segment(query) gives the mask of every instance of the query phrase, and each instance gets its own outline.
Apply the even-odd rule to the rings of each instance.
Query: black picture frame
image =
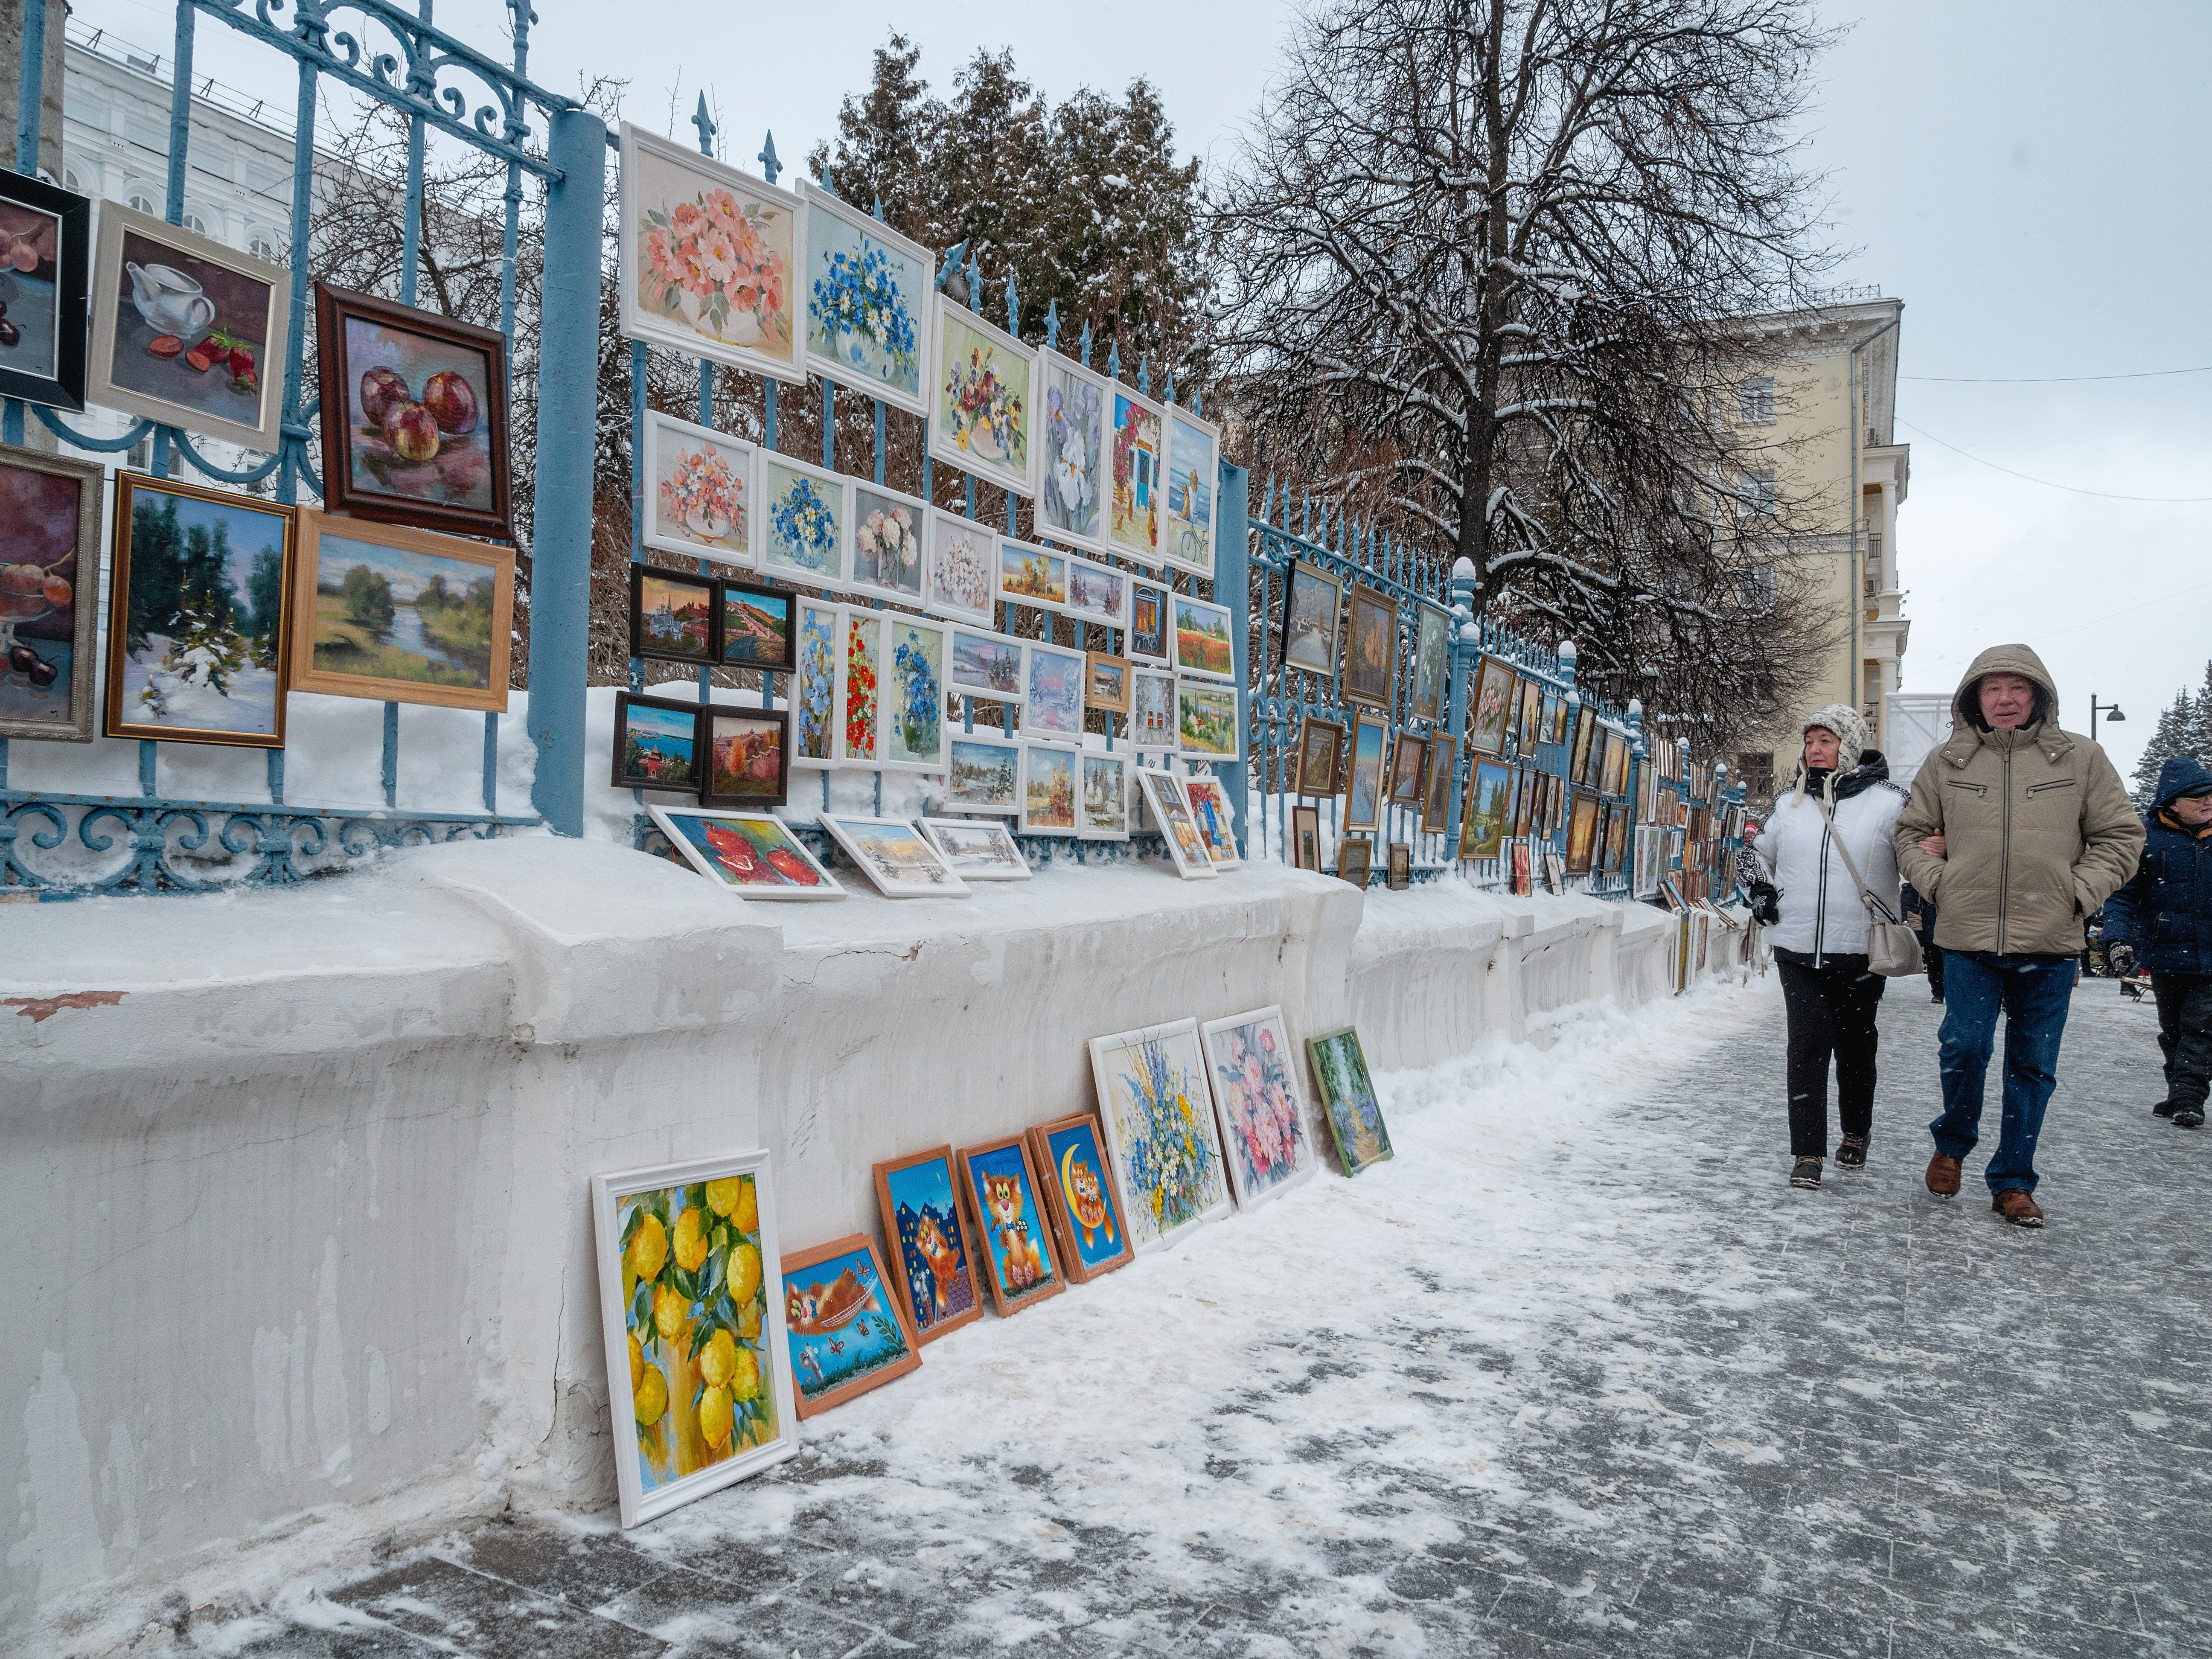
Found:
[[[52,374],[37,374],[9,365],[8,357],[15,346],[0,331],[0,395],[50,407],[81,412],[86,406],[92,254],[93,204],[89,198],[12,171],[0,169],[0,208],[11,206],[58,221],[53,255],[21,276],[52,283],[54,337]],[[17,287],[12,267],[0,262],[0,289]],[[20,331],[20,325],[0,315],[0,325]],[[12,243],[16,229],[0,224]],[[0,306],[13,296],[0,291]]]
[[[642,563],[631,564],[629,594],[630,655],[641,659],[672,662],[701,668],[721,666],[721,584],[717,579]],[[703,649],[696,651],[671,643],[664,634],[657,638],[646,623],[646,585],[649,581],[697,591],[706,609],[709,633]]]
[[[794,590],[779,586],[723,578],[719,580],[720,595],[716,609],[719,660],[726,666],[789,673],[795,671],[797,646],[795,619],[799,596]],[[730,611],[732,597],[740,595],[767,603],[765,608],[781,607],[782,614],[782,644],[779,655],[736,654],[739,641],[733,639]],[[746,643],[762,637],[757,628],[748,628],[742,636]]]
[[[737,704],[709,702],[701,705],[697,738],[702,755],[698,799],[703,807],[746,810],[766,809],[787,803],[791,774],[790,717],[787,712]],[[775,728],[777,732],[777,774],[773,793],[738,790],[717,790],[714,746],[724,723]]]
[[[641,789],[696,797],[703,787],[706,774],[701,760],[703,740],[701,716],[705,705],[653,697],[623,690],[617,693],[611,749],[611,787]],[[690,769],[688,780],[654,772],[650,768],[628,766],[628,738],[633,709],[646,708],[690,718],[691,725]]]

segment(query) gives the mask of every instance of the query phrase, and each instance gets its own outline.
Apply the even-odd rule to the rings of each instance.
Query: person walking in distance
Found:
[[[2157,1006],[2167,1092],[2153,1111],[2183,1128],[2200,1128],[2212,1077],[2212,773],[2196,757],[2180,756],[2165,761],[2158,781],[2140,869],[2105,906],[2107,965],[2116,975],[2129,977],[2140,969],[2149,973]]]
[[[2039,657],[2022,643],[1985,650],[1969,667],[1954,696],[1955,732],[1923,763],[1894,833],[1898,860],[1905,878],[1937,909],[1934,941],[1945,953],[1945,1007],[1938,1056],[1944,1111],[1929,1125],[1936,1148],[1924,1176],[1929,1192],[1947,1198],[1960,1191],[1963,1158],[1977,1144],[1997,1013],[2007,1015],[1999,1146],[1984,1171],[1995,1211],[2015,1225],[2041,1227],[2033,1157],[2051,1094],[2087,916],[2133,874],[2146,835],[2115,769],[2098,744],[2059,727],[2056,686]]]
[[[1876,1015],[1885,981],[1869,968],[1867,910],[1858,884],[1895,919],[1899,892],[1893,833],[1907,797],[1890,781],[1883,757],[1867,748],[1868,729],[1856,709],[1838,703],[1817,710],[1804,724],[1802,756],[1792,792],[1778,797],[1765,826],[1751,842],[1753,899],[1772,916],[1767,935],[1783,987],[1788,1029],[1786,1069],[1794,1188],[1818,1189],[1828,1146],[1828,1073],[1833,1057],[1841,1133],[1835,1160],[1839,1170],[1863,1169],[1870,1140],[1878,1046]]]

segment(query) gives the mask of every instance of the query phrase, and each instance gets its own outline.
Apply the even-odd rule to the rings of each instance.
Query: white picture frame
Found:
[[[967,898],[972,891],[952,869],[933,842],[907,820],[823,810],[817,819],[880,895],[889,898]]]
[[[1021,496],[1033,496],[1038,447],[1036,441],[1037,351],[939,290],[931,295],[931,339],[926,387],[928,453],[933,459]],[[975,365],[955,361],[980,349],[991,353],[988,371],[1000,381],[1008,402],[1018,398],[1022,408],[1012,428],[1019,455],[1004,453],[996,434],[970,428],[970,438],[964,444],[945,416],[952,400],[945,389],[951,374],[972,374]]]
[[[1128,556],[1149,567],[1160,568],[1159,523],[1164,507],[1162,488],[1166,432],[1163,404],[1115,381],[1108,422],[1108,551]]]
[[[752,532],[757,551],[755,568],[763,574],[802,589],[850,590],[853,544],[851,478],[776,452],[763,450],[757,458],[757,516]],[[820,544],[821,525],[816,513],[826,509],[831,515],[826,547]]]
[[[1212,581],[1215,574],[1219,512],[1218,489],[1219,428],[1177,404],[1165,405],[1166,456],[1164,469],[1166,486],[1161,507],[1158,542],[1162,559],[1170,567]]]
[[[1073,556],[1068,558],[1064,614],[1085,623],[1101,625],[1127,632],[1132,573],[1092,560]]]
[[[1218,869],[1235,868],[1244,862],[1235,841],[1235,812],[1223,781],[1212,773],[1192,773],[1181,780],[1186,801],[1206,847],[1209,861]]]
[[[624,121],[619,128],[618,331],[626,337],[797,386],[810,379],[803,352],[804,316],[797,278],[806,241],[806,204],[802,198],[648,130]],[[708,191],[728,191],[732,206],[759,230],[760,242],[785,277],[781,317],[746,326],[740,313],[729,313],[726,328],[712,323],[698,296],[685,289],[674,294],[647,252],[656,229],[665,241],[672,231],[653,221],[672,212],[688,190],[695,207]],[[663,296],[659,304],[648,303],[647,286]],[[729,295],[722,292],[714,301],[728,307]]]
[[[645,416],[644,443],[637,459],[633,486],[643,504],[641,541],[649,547],[748,570],[757,567],[757,447],[746,441],[650,409]],[[722,521],[713,512],[714,480],[698,476],[718,458],[740,489],[728,530],[709,534],[703,527]],[[678,507],[671,489],[706,502],[686,512]]]
[[[930,509],[923,607],[941,617],[990,629],[994,623],[998,574],[997,533],[983,522],[933,507]]]
[[[805,255],[794,283],[804,329],[805,368],[842,387],[918,416],[927,412],[924,388],[928,363],[929,302],[934,293],[936,255],[890,228],[884,221],[848,203],[810,179],[801,179],[799,192],[805,204]],[[886,278],[905,310],[910,372],[899,369],[896,341],[871,337],[867,328],[836,327],[823,302],[823,289],[842,275],[845,268],[831,269],[832,255],[851,253],[846,243],[859,240],[864,262],[869,242],[882,257],[875,278]],[[880,283],[870,282],[878,291],[870,307],[881,321]]]
[[[1146,1098],[1146,1091],[1170,1093],[1199,1106],[1193,1091],[1211,1099],[1203,1075],[1207,1065],[1193,1018],[1091,1039],[1089,1046],[1100,1117],[1132,1241],[1139,1255],[1173,1246],[1201,1226],[1234,1213],[1235,1202],[1224,1163],[1218,1126],[1210,1109],[1200,1109],[1194,1119],[1209,1155],[1190,1200],[1155,1217],[1149,1194],[1135,1177],[1138,1147],[1150,1137],[1155,1115],[1180,1114],[1175,1103]],[[1145,1049],[1156,1049],[1164,1086],[1154,1085]]]
[[[874,613],[884,618],[884,665],[879,682],[878,765],[886,770],[938,774],[945,770],[949,731],[945,714],[945,679],[951,623],[902,611],[886,611]],[[908,723],[898,717],[909,698],[928,710],[931,730],[921,732],[924,748],[919,751],[908,746]],[[908,688],[897,657],[902,647],[922,651],[928,672],[927,683]]]
[[[790,677],[787,701],[791,717],[789,736],[792,768],[831,770],[839,766],[838,748],[842,725],[842,657],[844,647],[843,607],[836,601],[801,594],[793,599],[793,623],[796,669]],[[826,618],[826,648],[819,630]],[[817,720],[822,723],[818,736],[813,727]]]
[[[1080,819],[1081,757],[1085,751],[1074,744],[1024,741],[1021,746],[1021,791],[1018,823],[1022,835],[1079,837]],[[1065,812],[1060,806],[1060,789],[1066,789]]]
[[[593,1249],[602,1313],[603,1346],[614,1416],[619,1421],[627,1407],[634,1424],[636,1407],[629,1351],[635,1293],[626,1297],[623,1201],[750,1176],[758,1224],[751,1239],[739,1239],[757,1249],[764,1312],[760,1328],[765,1364],[756,1362],[775,1414],[777,1437],[646,1492],[638,1450],[617,1431],[617,1471],[621,1526],[626,1530],[781,1463],[798,1453],[800,1439],[782,1303],[774,1282],[781,1254],[769,1152],[753,1150],[704,1159],[595,1175],[591,1179]],[[673,1399],[657,1333],[645,1362],[660,1370],[667,1412],[690,1408],[690,1401]],[[664,1272],[674,1252],[664,1248]]]
[[[1123,653],[1135,663],[1170,669],[1173,647],[1173,591],[1163,576],[1143,573],[1132,573],[1129,586],[1129,607],[1127,633]]]
[[[1189,594],[1176,592],[1170,595],[1169,624],[1173,666],[1182,676],[1232,684],[1235,680],[1235,617],[1229,606]]]
[[[1132,665],[1130,681],[1131,693],[1127,722],[1127,738],[1133,747],[1157,754],[1174,752],[1177,746],[1176,676],[1166,670]]]
[[[820,902],[842,899],[846,893],[827,866],[792,831],[790,824],[779,816],[764,811],[668,806],[647,801],[646,811],[684,861],[736,898],[774,902]],[[711,841],[702,847],[703,830],[695,836],[687,827],[695,822],[711,821],[718,826],[732,820],[740,822],[734,827],[755,829],[753,861],[758,861],[759,843],[765,842],[782,852],[801,859],[816,880],[811,884],[786,877],[778,882],[756,882],[744,878],[741,864],[726,862],[714,851]]]
[[[855,477],[846,481],[851,523],[846,586],[848,592],[877,597],[918,610],[924,608],[927,588],[927,540],[931,508],[921,500]]]
[[[1179,676],[1176,684],[1176,753],[1189,759],[1233,762],[1242,758],[1242,731],[1237,703],[1238,688],[1232,683]],[[1229,748],[1213,746],[1215,738],[1224,726],[1231,737]]]
[[[1024,541],[1000,533],[998,537],[993,573],[994,599],[1010,606],[1018,605],[1057,614],[1066,610],[1069,566],[1075,556],[1065,550]]]
[[[945,684],[949,694],[1020,707],[1025,700],[1024,641],[984,628],[966,627],[951,624]]]
[[[1231,1186],[1240,1212],[1256,1209],[1310,1180],[1322,1165],[1304,1081],[1307,1063],[1304,1049],[1291,1044],[1281,1007],[1273,1006],[1200,1024],[1200,1038]],[[1287,1139],[1291,1146],[1287,1171],[1267,1181],[1251,1164],[1249,1149],[1253,1139]],[[1248,1121],[1272,1107],[1273,1135],[1255,1134]],[[1287,1097],[1288,1113],[1278,1103],[1250,1097],[1279,1091]],[[1256,1091],[1249,1079],[1249,1069],[1256,1064],[1261,1073]],[[1264,1032],[1269,1042],[1259,1042],[1255,1032]]]
[[[1137,781],[1146,807],[1164,842],[1171,861],[1178,875],[1184,879],[1211,879],[1217,874],[1206,851],[1205,841],[1190,811],[1178,778],[1164,769],[1140,767],[1136,771]]]
[[[1018,817],[1021,810],[1021,742],[996,731],[953,729],[947,735],[948,763],[941,805],[943,811]]]
[[[868,605],[841,604],[838,607],[840,623],[838,644],[837,714],[833,747],[840,765],[873,767],[880,763],[883,744],[883,669],[885,611]],[[857,642],[863,644],[864,654],[873,659],[861,665],[870,668],[873,682],[874,714],[868,743],[854,746],[851,731],[853,654]]]
[[[1110,381],[1054,349],[1038,352],[1036,447],[1038,456],[1036,515],[1036,534],[1056,543],[1098,553],[1109,551],[1107,532],[1110,506],[1110,433],[1113,392]],[[1080,435],[1089,421],[1085,398],[1096,399],[1097,454],[1091,458],[1088,443]]]
[[[997,819],[923,817],[920,826],[957,875],[969,883],[1028,880],[1034,875],[1006,823]]]
[[[1108,751],[1086,748],[1080,751],[1077,810],[1079,838],[1086,841],[1127,842],[1130,837],[1130,778],[1133,757],[1129,750]]]
[[[1023,717],[1023,738],[1079,744],[1084,732],[1089,659],[1085,652],[1037,641],[1024,641]]]

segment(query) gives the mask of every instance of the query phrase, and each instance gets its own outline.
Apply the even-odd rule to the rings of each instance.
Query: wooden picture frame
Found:
[[[1294,560],[1285,574],[1282,618],[1277,653],[1277,666],[1334,677],[1336,672],[1340,652],[1344,580],[1309,560]]]
[[[1348,586],[1349,611],[1342,688],[1345,700],[1384,711],[1390,710],[1395,679],[1398,623],[1397,605],[1389,597],[1364,583],[1352,582]]]
[[[1522,757],[1533,758],[1534,745],[1542,738],[1544,693],[1541,683],[1531,675],[1523,674],[1521,678],[1521,691],[1516,726],[1516,746]]]
[[[1482,656],[1468,712],[1467,737],[1469,747],[1479,754],[1496,757],[1504,754],[1509,720],[1516,706],[1514,695],[1517,679],[1516,672],[1495,657]]]
[[[1426,766],[1430,738],[1402,730],[1395,735],[1384,797],[1389,805],[1417,811],[1423,805],[1425,799]]]
[[[1127,714],[1130,709],[1132,665],[1127,658],[1095,651],[1087,653],[1085,707],[1089,710]]]
[[[1320,798],[1332,797],[1339,793],[1338,786],[1347,737],[1345,723],[1308,714],[1302,723],[1292,794]]]
[[[341,517],[303,507],[299,516],[292,600],[292,690],[335,696],[498,712],[507,708],[516,560],[513,549],[392,523]],[[398,628],[403,612],[410,626]]]
[[[1346,836],[1339,843],[1336,875],[1341,879],[1364,890],[1370,882],[1373,842],[1364,836]]]
[[[1454,750],[1447,731],[1435,734],[1443,741],[1431,741],[1428,760],[1428,774],[1423,796],[1420,825],[1423,833],[1448,834],[1455,769]]]
[[[1346,830],[1378,829],[1385,803],[1389,728],[1385,719],[1364,708],[1354,709],[1345,793],[1346,806],[1343,826]]]
[[[699,799],[702,807],[759,811],[786,804],[789,798],[791,767],[790,716],[787,711],[708,702],[700,706],[701,780]]]
[[[1023,735],[1071,744],[1080,744],[1085,728],[1085,702],[1089,677],[1086,653],[1036,639],[1024,642]]]
[[[880,694],[882,717],[878,764],[886,770],[942,775],[948,762],[945,684],[952,623],[900,611],[886,610],[877,613],[884,619]]]
[[[634,459],[632,488],[641,507],[641,543],[655,550],[747,568],[757,564],[757,447],[750,442],[650,408],[645,416],[644,441]]]
[[[506,337],[500,332],[319,281],[315,287],[325,507],[332,514],[504,540],[514,534]]]
[[[1185,879],[1212,878],[1216,876],[1205,839],[1191,813],[1179,779],[1165,770],[1140,767],[1136,773],[1139,790],[1179,876]]]
[[[784,902],[834,901],[846,897],[842,886],[783,819],[771,813],[669,807],[648,801],[645,810],[684,861],[734,897]]]
[[[1291,862],[1295,869],[1321,873],[1319,813],[1317,806],[1294,805],[1291,810]]]
[[[924,1346],[982,1316],[984,1302],[975,1269],[976,1235],[966,1206],[961,1202],[952,1146],[945,1145],[873,1164],[872,1175],[886,1249],[896,1260],[899,1279],[891,1298],[903,1302],[916,1344]]]
[[[1577,711],[1572,746],[1565,775],[1569,783],[1577,787],[1583,786],[1590,750],[1597,728],[1595,708],[1584,705]]]
[[[1405,842],[1390,842],[1386,848],[1386,887],[1390,890],[1407,890],[1411,884],[1411,843]]]
[[[88,309],[92,291],[94,209],[91,198],[30,176],[0,168],[0,231],[5,231],[10,250],[27,250],[33,263],[21,269],[11,260],[0,276],[0,300],[10,308],[7,321],[14,331],[0,374],[0,396],[78,412],[85,408],[88,365]]]
[[[280,446],[292,272],[110,199],[98,210],[91,289],[92,349],[83,391],[87,402],[269,453]]]
[[[984,1263],[982,1278],[1002,1318],[1058,1296],[1066,1286],[1026,1135],[1019,1133],[959,1150],[956,1156],[962,1198],[975,1226],[974,1235]]]
[[[1110,384],[1107,429],[1106,550],[1157,568],[1163,565],[1159,548],[1167,438],[1164,406],[1118,381]]]
[[[1510,808],[1511,772],[1502,762],[1480,758],[1470,771],[1458,858],[1495,858],[1509,828],[1505,817]]]
[[[701,727],[704,704],[647,696],[622,690],[617,695],[611,753],[611,787],[657,791],[698,797],[705,776]],[[634,749],[630,740],[635,735],[639,738]]]
[[[0,445],[0,620],[9,624],[0,655],[0,737],[88,744],[93,739],[99,666],[100,537],[105,469],[99,462],[70,459],[14,445]]]
[[[854,549],[854,479],[776,451],[764,450],[757,457],[757,516],[754,528],[755,568],[765,576],[804,590],[847,590],[851,586]]]
[[[721,611],[718,579],[635,562],[629,568],[629,654],[644,659],[670,661],[696,668],[711,668],[720,664]]]
[[[955,872],[934,843],[907,820],[823,810],[817,819],[880,895],[889,898],[967,898],[972,891]]]
[[[1436,723],[1443,719],[1447,678],[1449,614],[1425,600],[1416,603],[1413,666],[1408,706],[1410,718]]]
[[[784,1301],[771,1281],[781,1263],[769,1153],[755,1150],[711,1158],[594,1176],[591,1179],[592,1232],[608,1382],[617,1427],[617,1469],[621,1525],[627,1529],[787,1460],[799,1450],[798,1414],[784,1325]],[[694,1322],[688,1308],[702,1304],[672,1282],[682,1268],[674,1243],[695,1227],[708,1247],[699,1269],[716,1292]],[[694,1393],[711,1386],[725,1393],[730,1423],[720,1442],[676,1433],[678,1413],[696,1413]],[[672,1339],[660,1334],[655,1302],[660,1291],[684,1299],[686,1310]],[[647,1490],[647,1465],[665,1463],[668,1474]],[[684,1212],[696,1212],[702,1223],[685,1224]],[[634,1446],[621,1429],[634,1425]]]
[[[286,701],[293,672],[293,597],[299,508],[239,494],[123,471],[116,475],[110,572],[104,736],[276,749],[284,747]],[[185,590],[182,539],[196,530],[221,532],[229,556],[222,570],[231,594],[222,617]],[[204,667],[203,647],[226,664],[224,682],[217,685]],[[248,599],[248,631],[234,627],[240,598]],[[264,619],[264,600],[272,596],[278,615]],[[143,504],[148,522],[137,523]]]
[[[1026,1133],[1034,1166],[1041,1170],[1045,1206],[1058,1245],[1060,1262],[1070,1282],[1085,1285],[1136,1259],[1097,1113],[1085,1110],[1032,1127]]]
[[[1570,877],[1589,875],[1595,835],[1598,802],[1595,794],[1582,790],[1575,791],[1569,827],[1566,855],[1566,872]]]
[[[918,1339],[900,1297],[895,1294],[872,1235],[857,1233],[786,1255],[781,1261],[779,1279],[797,1417],[803,1421],[921,1367]],[[866,1364],[846,1380],[832,1382],[830,1366]],[[824,1283],[817,1270],[836,1269]],[[812,1269],[818,1276],[799,1283]]]
[[[1036,446],[1038,450],[1038,485],[1035,518],[1037,534],[1060,544],[1097,552],[1107,551],[1110,486],[1107,432],[1114,392],[1106,379],[1057,349],[1045,349],[1038,352]]]

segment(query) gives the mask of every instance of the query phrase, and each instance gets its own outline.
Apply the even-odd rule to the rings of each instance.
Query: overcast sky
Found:
[[[1846,276],[1904,299],[1902,374],[1972,380],[2129,374],[2212,365],[2212,321],[2205,312],[2212,110],[2201,81],[2212,53],[2212,8],[2197,0],[2116,0],[2085,27],[2080,7],[2051,0],[1838,0],[1825,14],[1853,31],[1824,64],[1808,137],[1815,162],[1831,171],[1838,235],[1860,250]],[[1910,377],[1899,386],[1900,438],[1912,443],[1912,479],[1897,549],[1913,623],[1905,689],[1948,691],[1984,645],[2026,639],[2055,671],[2069,726],[2086,730],[2090,694],[2123,704],[2129,723],[2103,731],[2124,772],[2172,692],[2200,683],[2212,652],[2212,501],[2175,505],[2106,496],[2212,497],[2212,374],[2062,384],[1964,384]],[[833,131],[840,98],[866,83],[872,52],[896,23],[923,47],[922,73],[940,90],[977,47],[1011,47],[1020,70],[1056,98],[1085,83],[1116,92],[1141,73],[1159,86],[1183,148],[1224,164],[1266,82],[1290,11],[1276,0],[1122,0],[1106,15],[1091,8],[981,8],[925,0],[744,10],[740,40],[704,40],[697,9],[641,0],[616,6],[546,0],[532,36],[532,78],[568,90],[584,70],[628,79],[631,118],[665,127],[672,93],[684,116],[703,86],[730,131],[726,151],[746,166],[769,129],[787,164]],[[288,108],[294,80],[276,56],[203,16],[197,67]],[[80,20],[167,52],[174,11],[155,0],[78,0]],[[442,0],[439,23],[489,49],[500,43],[505,9],[485,0]],[[2073,489],[2024,482],[1982,462]]]

